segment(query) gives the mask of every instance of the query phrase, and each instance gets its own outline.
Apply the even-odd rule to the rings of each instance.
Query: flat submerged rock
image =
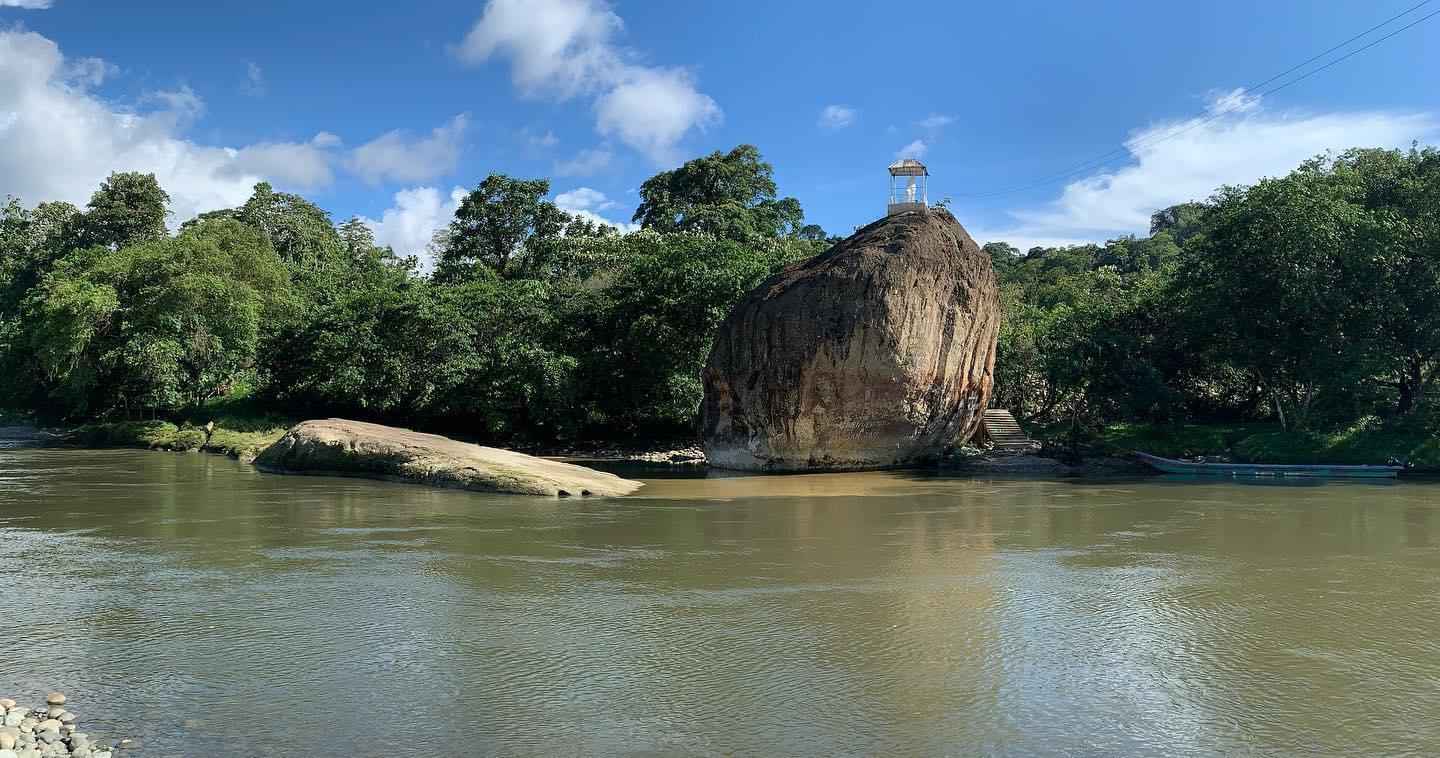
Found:
[[[302,421],[254,460],[258,469],[273,473],[353,476],[400,481],[429,486],[477,491],[558,497],[577,496],[620,496],[633,493],[644,485],[601,471],[502,449],[469,444],[437,435],[370,423],[338,419]]]

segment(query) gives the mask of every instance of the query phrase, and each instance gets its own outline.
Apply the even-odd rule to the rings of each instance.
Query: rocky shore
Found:
[[[0,717],[4,718],[0,730],[0,758],[112,758],[114,750],[106,745],[91,740],[86,733],[79,731],[77,715],[66,709],[66,698],[62,693],[52,692],[46,697],[46,706],[37,708],[21,705],[9,698],[0,698]]]

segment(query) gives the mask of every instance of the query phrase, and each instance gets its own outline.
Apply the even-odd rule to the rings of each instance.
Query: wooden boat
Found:
[[[1404,467],[1391,465],[1296,465],[1274,464],[1204,463],[1194,463],[1165,458],[1137,451],[1135,455],[1144,463],[1164,473],[1185,475],[1238,477],[1299,477],[1322,478],[1395,478]]]

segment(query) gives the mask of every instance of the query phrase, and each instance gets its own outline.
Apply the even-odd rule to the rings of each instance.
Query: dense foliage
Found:
[[[0,406],[57,419],[194,419],[197,408],[234,405],[298,416],[333,414],[395,422],[484,438],[551,440],[690,432],[700,399],[699,371],[721,319],[743,293],[785,264],[820,252],[827,235],[804,220],[798,200],[778,195],[771,168],[751,145],[699,158],[644,182],[633,234],[569,215],[548,200],[549,182],[493,175],[480,182],[433,241],[434,272],[379,246],[358,218],[340,223],[302,197],[259,184],[248,202],[167,227],[168,197],[151,175],[114,174],[83,209],[57,202],[0,205]],[[1001,282],[1003,314],[995,399],[1029,423],[1079,431],[1204,422],[1226,429],[1282,428],[1334,447],[1393,423],[1429,440],[1429,395],[1440,372],[1440,152],[1359,150],[1309,161],[1290,174],[1155,212],[1148,237],[1021,252],[1001,242],[985,246]],[[1279,450],[1261,439],[1250,447]]]
[[[997,369],[997,394],[1001,403],[1029,421],[1097,426],[1120,420],[1160,421],[1272,419],[1287,429],[1336,428],[1367,417],[1406,419],[1417,415],[1440,367],[1440,151],[1357,150],[1309,161],[1287,176],[1244,187],[1224,187],[1204,203],[1189,203],[1156,212],[1148,239],[1124,238],[1100,245],[1032,250],[1022,256],[1005,244],[987,246],[1001,281],[1006,314]]]
[[[688,217],[707,222],[653,225],[631,235],[569,215],[547,200],[549,182],[492,175],[463,199],[452,223],[435,236],[433,274],[377,245],[367,227],[355,218],[336,226],[325,211],[306,200],[260,183],[247,203],[185,221],[173,236],[165,228],[168,199],[152,176],[118,173],[105,182],[84,211],[54,202],[27,209],[13,199],[0,210],[0,360],[5,406],[56,419],[192,417],[195,410],[220,398],[254,395],[250,405],[297,416],[333,414],[410,424],[491,439],[560,440],[584,435],[685,434],[692,428],[700,397],[698,374],[720,320],[742,294],[785,263],[818,253],[824,234],[803,225],[798,201],[775,201],[771,168],[753,147],[743,146],[727,155],[707,156],[669,173]],[[717,190],[689,191],[718,172],[742,199]]]

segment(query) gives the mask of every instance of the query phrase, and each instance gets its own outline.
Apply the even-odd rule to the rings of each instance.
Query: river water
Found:
[[[60,688],[91,734],[132,737],[139,756],[1020,755],[1387,755],[1440,753],[1440,484],[1289,486],[1170,482],[987,481],[898,474],[654,479],[633,499],[563,501],[433,490],[358,480],[267,475],[220,456],[144,452],[0,449],[0,692],[34,702]]]

